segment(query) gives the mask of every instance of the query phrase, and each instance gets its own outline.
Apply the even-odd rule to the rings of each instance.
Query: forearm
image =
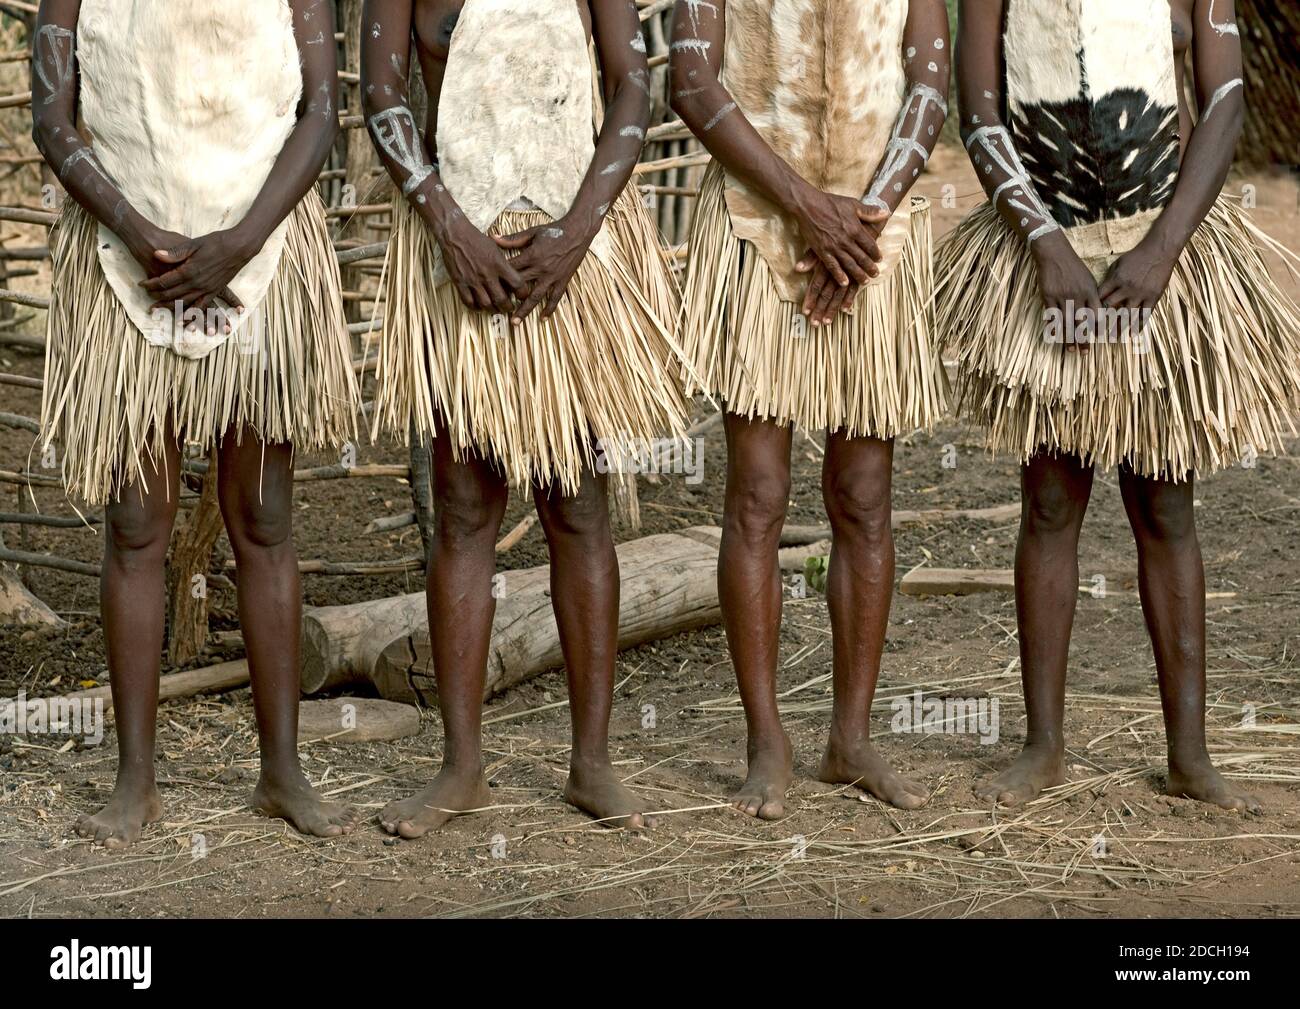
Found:
[[[672,108],[712,156],[733,176],[778,206],[789,208],[797,206],[802,195],[811,187],[763,140],[719,78],[725,34],[725,2],[697,3],[680,0],[675,13],[670,59]]]
[[[435,159],[431,157],[407,96],[412,10],[411,0],[366,0],[362,14],[363,23],[378,26],[378,31],[364,32],[361,56],[361,89],[367,128],[381,163],[409,204],[440,240],[449,224],[463,217],[463,213],[442,183]],[[435,118],[441,81],[428,81],[430,120]]]
[[[990,5],[986,0],[963,0],[959,25],[957,72],[961,103],[961,135],[981,185],[1008,225],[1036,251],[1041,240],[1060,232],[1060,227],[1040,197],[1002,118],[1003,90],[1001,23],[1003,14],[1001,2]]]
[[[315,183],[339,132],[337,105],[337,61],[335,53],[333,9],[328,0],[290,0],[295,40],[302,70],[302,93],[297,110],[297,122],[276,159],[265,183],[242,220],[232,229],[237,240],[252,253],[257,253],[270,235],[298,204]]]
[[[937,0],[918,1],[911,5],[904,42],[907,93],[888,146],[864,197],[864,203],[892,214],[901,205],[924,169],[939,139],[948,112],[949,70],[949,33],[946,7]]]
[[[567,216],[580,222],[594,234],[609,209],[632,178],[643,147],[650,114],[649,93],[631,81],[623,81],[618,87],[608,109],[590,166]]]
[[[1165,253],[1176,258],[1202,222],[1217,199],[1227,179],[1246,115],[1240,34],[1236,22],[1235,4],[1228,0],[1216,4],[1199,0],[1192,7],[1193,43],[1193,63],[1200,114],[1185,149],[1174,194],[1148,237]]]
[[[627,0],[591,0],[592,29],[604,81],[606,81],[605,114],[591,162],[567,216],[588,234],[594,235],[607,211],[631,180],[643,149],[650,116],[649,74],[644,37],[636,7]]]
[[[1178,255],[1204,220],[1218,198],[1230,173],[1234,151],[1244,123],[1244,114],[1239,97],[1233,108],[1220,106],[1201,119],[1190,139],[1173,196],[1152,229],[1151,238],[1171,254]],[[1239,95],[1242,83],[1238,80],[1236,89]]]
[[[233,229],[240,241],[255,253],[316,184],[322,167],[338,134],[338,117],[331,98],[321,95],[309,104],[307,115],[297,123],[276,160],[266,182],[243,218]]]
[[[71,197],[137,252],[149,245],[153,226],[132,207],[75,126],[78,80],[75,33],[80,7],[80,0],[56,0],[43,5],[36,24],[32,55],[33,137],[38,149]]]

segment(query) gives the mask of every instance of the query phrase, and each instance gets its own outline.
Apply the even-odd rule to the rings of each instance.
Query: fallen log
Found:
[[[205,693],[216,693],[241,687],[249,683],[249,670],[245,658],[233,661],[161,676],[159,680],[159,700],[166,700],[187,697]],[[103,699],[106,709],[112,706],[111,689],[108,684],[70,693],[64,696],[64,700],[72,701]]]
[[[921,597],[950,595],[959,596],[993,592],[1014,594],[1014,571],[1010,569],[951,569],[923,567],[907,572],[900,581],[899,590],[902,594]],[[1138,592],[1108,589],[1103,582],[1084,582],[1079,585],[1079,593],[1100,599],[1117,597],[1138,598]],[[1205,598],[1209,600],[1231,599],[1238,595],[1234,592],[1207,592]],[[1136,582],[1136,574],[1111,576],[1111,583],[1118,584]]]
[[[994,522],[1010,521],[1019,517],[1021,510],[1019,502],[983,508],[971,509],[927,509],[919,510],[897,509],[891,513],[891,527],[896,528],[906,525],[959,520]],[[832,532],[830,525],[814,525],[810,526],[786,525],[782,531],[780,542],[782,546],[801,546],[813,544],[831,538]]]
[[[54,627],[62,626],[64,622],[53,610],[26,587],[16,573],[0,563],[0,624]],[[4,539],[0,534],[0,550],[4,550]]]
[[[329,699],[302,701],[299,706],[298,742],[321,741],[335,743],[358,743],[393,740],[415,735],[420,731],[420,713],[414,706],[374,698],[342,696]]]
[[[926,567],[907,572],[900,582],[899,590],[903,595],[919,596],[968,595],[989,592],[1001,592],[1010,593],[1014,591],[1014,572],[1010,569],[947,569]]]
[[[621,649],[718,622],[720,617],[716,580],[717,554],[715,541],[676,533],[653,535],[622,544],[617,548],[621,575],[618,645]],[[503,572],[497,581],[498,602],[490,646],[484,699],[563,663],[551,599],[549,566]],[[372,679],[382,697],[431,705],[436,699],[427,623],[423,621],[390,639],[380,651]]]
[[[424,592],[409,594],[352,604],[310,608],[304,612],[302,628],[302,693],[309,695],[370,680],[381,652],[393,640],[427,625],[427,613]]]

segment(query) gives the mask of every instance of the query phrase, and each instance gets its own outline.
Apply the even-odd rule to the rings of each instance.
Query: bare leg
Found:
[[[828,746],[819,768],[820,781],[855,785],[900,808],[911,809],[922,805],[929,795],[924,787],[895,773],[870,743],[870,714],[882,656],[892,596],[895,565],[891,521],[892,441],[848,437],[839,431],[828,438],[823,470],[823,496],[834,536],[826,591],[833,637],[834,704]]]
[[[1146,623],[1153,645],[1167,737],[1169,772],[1166,791],[1171,795],[1184,796],[1242,812],[1260,812],[1259,800],[1241,787],[1224,779],[1211,763],[1205,740],[1205,588],[1203,564],[1195,527],[1193,478],[1180,482],[1139,477],[1128,470],[1120,470],[1120,487],[1138,550],[1140,595]]]
[[[637,830],[654,825],[653,818],[643,817],[644,802],[622,784],[609,759],[608,736],[617,648],[620,576],[608,514],[608,478],[602,474],[587,473],[576,495],[564,497],[557,487],[533,489],[541,525],[548,541],[551,563],[551,594],[566,668],[572,723],[572,744],[569,776],[564,789],[565,799],[607,826]]]
[[[729,413],[724,417],[728,448],[727,482],[718,570],[718,580],[723,622],[746,716],[748,775],[733,801],[734,807],[751,816],[775,820],[785,815],[784,798],[792,778],[793,749],[780,721],[776,697],[776,682],[782,602],[782,586],[778,558],[779,542],[790,495],[791,428],[762,420],[751,421]]]
[[[433,440],[434,526],[426,582],[431,648],[444,731],[443,766],[429,786],[405,799],[389,803],[380,814],[380,823],[387,832],[413,839],[439,827],[458,814],[487,806],[492,801],[482,768],[481,725],[487,658],[496,603],[493,591],[495,544],[509,496],[505,479],[487,462],[476,457],[461,461],[455,460],[450,436],[440,427]]]
[[[298,708],[301,689],[300,651],[302,596],[292,533],[293,445],[262,443],[251,429],[245,429],[237,442],[237,431],[226,431],[218,450],[218,497],[238,571],[238,612],[247,654],[260,746],[261,774],[250,804],[264,815],[283,818],[302,833],[326,838],[349,832],[357,822],[357,814],[346,806],[326,801],[314,790],[300,768],[297,752]]]
[[[1078,539],[1090,496],[1094,470],[1073,456],[1056,456],[1040,453],[1021,469],[1022,515],[1015,564],[1015,592],[1023,686],[1028,720],[1026,742],[1021,754],[1009,768],[974,789],[979,798],[1007,805],[1020,804],[1065,781],[1063,723],[1068,651],[1079,586]]]
[[[100,586],[102,615],[119,754],[116,785],[107,806],[95,814],[79,818],[75,832],[109,849],[127,847],[139,838],[143,826],[159,819],[163,810],[155,782],[154,745],[166,603],[165,560],[179,496],[180,444],[169,438],[163,459],[141,462],[148,490],[137,480],[106,506],[105,547]]]

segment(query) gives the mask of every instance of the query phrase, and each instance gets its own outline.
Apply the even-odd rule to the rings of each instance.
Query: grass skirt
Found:
[[[405,199],[394,204],[394,233],[384,267],[384,327],[379,343],[374,431],[402,439],[434,437],[440,420],[459,459],[472,452],[494,463],[512,486],[559,484],[564,494],[575,494],[584,473],[596,468],[596,441],[602,446],[609,472],[624,472],[623,460],[641,458],[656,439],[683,434],[687,407],[674,376],[678,355],[670,329],[679,301],[653,222],[630,187],[611,209],[604,222],[612,253],[607,263],[593,251],[585,257],[554,314],[543,323],[535,311],[517,328],[489,312],[466,308],[452,283],[435,284],[436,239]],[[493,236],[515,233],[553,220],[542,211],[505,211],[489,231]]]
[[[292,442],[299,451],[334,448],[356,437],[357,388],[343,313],[338,270],[320,197],[313,191],[291,212],[285,248],[277,272],[261,307],[262,321],[250,319],[239,332],[205,357],[193,360],[149,343],[129,319],[103,275],[97,251],[98,221],[73,200],[67,200],[52,234],[53,296],[49,312],[42,415],[43,443],[61,449],[63,479],[69,494],[96,506],[116,499],[127,485],[144,479],[143,461],[162,459],[168,433],[199,444],[205,455],[227,430],[249,426],[263,442]],[[259,338],[244,339],[244,328]]]
[[[798,305],[781,299],[765,261],[749,243],[735,237],[724,198],[724,173],[715,161],[705,174],[692,227],[681,340],[687,361],[686,390],[722,398],[731,413],[819,430],[844,430],[851,436],[890,438],[914,429],[932,427],[946,410],[947,380],[933,343],[933,278],[929,203],[914,199],[910,233],[897,263],[882,280],[859,291],[853,315],[842,313],[829,327],[808,328]]]
[[[1016,236],[989,204],[980,207],[939,244],[935,268],[942,280],[936,298],[943,350],[956,357],[958,411],[987,431],[988,448],[1027,460],[1041,450],[1072,454],[1107,469],[1123,463],[1142,476],[1180,480],[1192,473],[1207,473],[1282,446],[1282,435],[1294,432],[1292,413],[1300,402],[1300,311],[1271,278],[1262,248],[1286,253],[1263,234],[1237,205],[1221,197],[1189,243],[1141,340],[1095,343],[1084,353],[1045,340],[1037,271],[1027,244]],[[1095,274],[1103,277],[1114,256],[1086,261]]]

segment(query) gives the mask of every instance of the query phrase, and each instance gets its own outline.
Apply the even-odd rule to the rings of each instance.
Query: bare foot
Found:
[[[419,838],[428,832],[437,829],[456,816],[491,805],[490,790],[480,767],[470,771],[444,766],[429,786],[407,798],[391,802],[380,812],[379,821],[386,832],[408,839]]]
[[[915,809],[925,804],[930,795],[922,785],[903,777],[893,770],[865,738],[848,744],[832,737],[819,767],[818,778],[824,783],[853,785],[866,791],[878,799],[901,809]]]
[[[291,775],[272,777],[262,774],[249,802],[255,812],[265,816],[283,819],[301,833],[321,838],[334,837],[351,832],[358,823],[358,814],[350,807],[324,800],[299,771]]]
[[[1006,806],[1015,806],[1031,800],[1045,789],[1062,784],[1066,779],[1066,771],[1062,752],[1054,748],[1026,746],[1011,766],[991,779],[976,786],[975,795],[984,801]]]
[[[1262,813],[1262,805],[1255,796],[1226,780],[1207,758],[1177,768],[1171,762],[1167,779],[1166,794],[1177,797],[1186,797],[1215,805],[1225,809],[1239,812]]]
[[[643,815],[645,803],[622,784],[609,762],[601,762],[593,765],[571,764],[569,776],[564,788],[564,797],[570,803],[595,818],[602,826],[635,830],[651,828],[656,825],[654,818]]]
[[[744,783],[731,800],[733,807],[750,816],[766,820],[777,820],[785,815],[784,798],[793,776],[793,750],[787,735],[783,731],[778,739],[770,743],[751,741],[748,747],[748,772]]]
[[[76,833],[107,849],[113,850],[126,848],[139,839],[143,826],[161,819],[162,803],[156,786],[152,781],[142,785],[129,784],[119,780],[108,803],[96,813],[81,816],[73,827]]]

